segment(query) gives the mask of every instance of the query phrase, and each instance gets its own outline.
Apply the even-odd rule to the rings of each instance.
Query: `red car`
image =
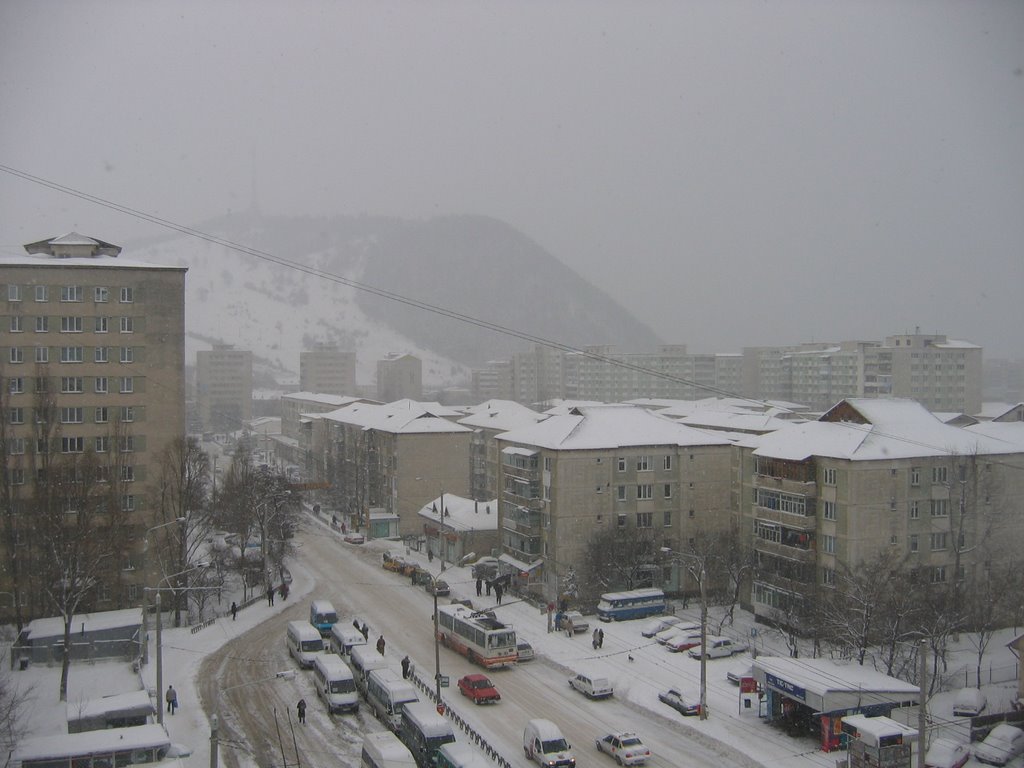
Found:
[[[464,676],[458,682],[458,687],[461,693],[471,699],[477,704],[500,701],[500,695],[487,676],[477,673]]]

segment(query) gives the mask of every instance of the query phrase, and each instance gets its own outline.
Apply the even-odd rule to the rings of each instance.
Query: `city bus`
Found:
[[[599,620],[607,622],[643,618],[664,613],[668,607],[664,591],[654,588],[644,588],[622,592],[606,593],[602,595],[597,608],[597,613]]]
[[[497,619],[493,612],[476,612],[460,604],[438,606],[438,641],[464,655],[471,661],[487,668],[516,664],[518,658],[516,635],[512,626]]]

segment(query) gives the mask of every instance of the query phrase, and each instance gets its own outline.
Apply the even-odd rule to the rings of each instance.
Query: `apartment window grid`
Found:
[[[81,333],[83,330],[83,318],[79,316],[61,316],[61,333]]]
[[[104,316],[98,316],[94,318],[94,331],[97,333],[109,333],[109,318]]]
[[[932,468],[932,480],[933,484],[944,484],[947,482],[948,474],[948,468],[945,466],[936,466]]]
[[[638,512],[636,515],[636,527],[641,528],[648,529],[653,527],[653,513],[649,512]]]
[[[14,377],[9,379],[8,380],[8,387],[10,394],[20,394],[24,392],[24,377]]]
[[[94,303],[107,303],[109,300],[109,287],[98,286],[94,288]]]
[[[822,513],[823,519],[833,521],[837,520],[837,506],[835,501],[823,501],[823,506]]]
[[[95,423],[107,423],[109,420],[109,414],[108,409],[105,405],[101,407],[96,407],[94,413],[94,419]]]
[[[651,457],[646,455],[642,455],[637,457],[636,464],[636,471],[651,471]]]
[[[124,453],[130,453],[134,452],[134,436],[129,435],[127,436],[122,436],[119,440],[119,452]]]
[[[13,302],[22,302],[22,288],[20,285],[8,284],[8,301]]]
[[[948,500],[942,499],[934,499],[930,501],[930,516],[940,518],[948,517]]]
[[[109,450],[109,437],[105,435],[101,436],[96,436],[94,439],[94,450],[98,453],[107,453]]]
[[[622,472],[626,470],[626,457],[617,457],[617,471]]]
[[[126,512],[133,512],[136,508],[136,502],[134,494],[123,494],[121,500],[122,510]]]
[[[649,500],[653,498],[653,486],[650,484],[639,484],[636,486],[637,500]]]
[[[61,392],[64,394],[79,394],[84,392],[84,381],[83,377],[77,376],[65,376],[61,378]]]
[[[61,290],[61,302],[65,302],[74,303],[82,301],[83,291],[82,286],[63,286]]]
[[[24,409],[21,407],[11,407],[8,411],[9,423],[16,425],[20,425],[25,423],[24,416]]]
[[[123,364],[129,364],[134,362],[134,347],[120,347],[120,362]]]
[[[930,535],[930,549],[933,551],[939,551],[946,550],[948,546],[948,532],[932,532]]]
[[[673,458],[671,454],[666,454],[663,459],[663,470],[672,470],[672,462]]]
[[[131,406],[121,406],[121,421],[126,423],[134,421],[135,417],[135,408]]]
[[[12,468],[10,471],[10,481],[12,485],[23,485],[25,482],[25,473],[23,468]]]
[[[930,582],[934,584],[945,583],[946,579],[946,566],[937,566],[932,569],[930,576]]]
[[[80,453],[84,452],[84,438],[79,436],[77,437],[61,437],[61,452],[66,454],[73,453]]]
[[[22,328],[23,318],[19,315],[12,315],[9,319],[9,329],[11,333],[18,333],[23,332],[23,326]]]
[[[49,363],[49,348],[44,346],[37,346],[35,349],[35,363]]]
[[[132,287],[122,287],[120,290],[120,303],[134,303],[134,291]]]
[[[134,465],[122,465],[120,469],[120,479],[124,482],[132,482],[135,480]]]
[[[909,549],[911,553],[915,553],[919,551],[919,543],[918,545],[919,538],[917,534],[911,534],[909,538]]]
[[[96,394],[107,394],[109,391],[109,383],[107,377],[96,377],[94,381],[94,389]]]
[[[827,554],[835,554],[837,545],[835,536],[824,534],[822,536],[822,542],[823,552]]]
[[[61,412],[61,424],[79,424],[84,422],[83,412],[83,408],[79,407],[62,407]]]
[[[823,474],[823,481],[825,485],[834,486],[837,484],[837,470],[834,468],[825,468]]]
[[[617,527],[621,529],[626,527],[627,518],[625,513],[617,513]]]
[[[618,485],[616,491],[616,497],[617,501],[623,502],[627,500],[627,487],[624,485]]]
[[[134,333],[134,318],[129,316],[122,316],[120,319],[120,333]]]
[[[120,377],[119,382],[119,392],[122,394],[129,394],[134,392],[134,381],[133,377]]]
[[[34,290],[35,302],[47,302],[49,299],[49,286],[45,285],[35,285]]]
[[[663,510],[663,527],[668,528],[672,526],[672,510]]]
[[[916,520],[920,518],[920,504],[918,500],[911,500],[908,505],[909,513],[909,519]]]
[[[663,499],[671,499],[673,494],[673,489],[672,484],[666,482],[663,486]]]
[[[22,437],[13,437],[8,439],[7,443],[8,445],[8,453],[12,455],[21,455],[25,453],[25,439]]]
[[[105,363],[109,362],[109,351],[107,347],[101,346],[94,347],[94,362],[99,363]]]
[[[9,362],[12,364],[19,364],[24,362],[24,357],[23,350],[19,347],[11,347],[9,353]]]
[[[61,354],[60,359],[61,363],[82,363],[84,359],[84,348],[80,346],[70,346],[68,347],[61,347]]]

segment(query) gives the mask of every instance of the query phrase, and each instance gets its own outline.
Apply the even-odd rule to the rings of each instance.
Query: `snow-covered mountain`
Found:
[[[376,217],[292,218],[245,215],[208,222],[197,228],[220,242],[186,234],[126,245],[125,255],[155,263],[187,266],[186,291],[187,360],[213,343],[228,343],[253,352],[260,364],[279,376],[297,375],[300,351],[326,341],[357,353],[357,382],[367,385],[375,380],[376,361],[391,352],[415,354],[424,361],[424,383],[434,386],[467,381],[469,368],[531,346],[531,342],[389,298],[345,282],[353,281],[532,336],[575,346],[587,344],[619,344],[628,349],[647,348],[658,342],[653,332],[531,240],[502,222],[485,217],[465,216],[415,221]]]

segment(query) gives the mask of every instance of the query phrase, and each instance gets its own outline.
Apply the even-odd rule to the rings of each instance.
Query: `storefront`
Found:
[[[813,734],[820,738],[821,749],[828,752],[845,746],[841,723],[843,716],[859,713],[870,716],[889,715],[894,708],[916,705],[920,689],[916,686],[856,664],[843,665],[828,659],[797,659],[778,657],[757,657],[753,663],[753,675],[764,695],[761,715],[769,721],[778,723],[794,736]]]

